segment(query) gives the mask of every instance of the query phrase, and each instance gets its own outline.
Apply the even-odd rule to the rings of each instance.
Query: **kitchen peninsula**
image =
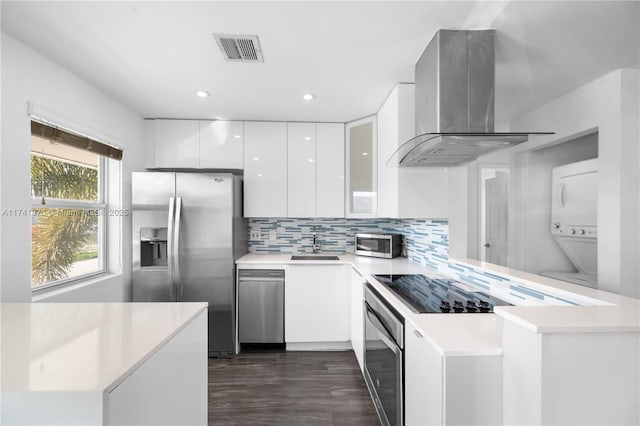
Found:
[[[25,425],[194,424],[205,425],[207,421],[207,303],[17,303],[0,305],[2,324],[2,377],[0,423]]]
[[[511,424],[639,424],[638,400],[640,393],[640,303],[636,299],[468,259],[449,259],[449,270],[433,270],[405,258],[377,259],[341,254],[338,261],[311,260],[316,276],[323,265],[342,264],[354,271],[350,282],[346,270],[344,284],[351,287],[349,307],[357,314],[351,316],[351,343],[357,356],[363,350],[357,346],[356,332],[362,334],[362,324],[353,325],[361,318],[362,286],[366,280],[405,320],[405,400],[406,424],[476,424]],[[381,274],[419,274],[452,277],[470,286],[475,285],[471,275],[483,276],[490,285],[482,289],[515,305],[497,306],[493,314],[456,315],[435,313],[419,314],[409,309],[402,300],[374,276]],[[289,270],[306,262],[291,260],[290,254],[263,254],[249,253],[237,262],[238,268],[279,269]],[[456,371],[463,361],[469,366],[462,378]],[[456,404],[465,399],[470,404],[461,410]],[[420,353],[413,349],[427,349]]]

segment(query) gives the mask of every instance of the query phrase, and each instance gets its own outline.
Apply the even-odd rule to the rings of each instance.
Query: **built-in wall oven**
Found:
[[[384,426],[403,426],[404,358],[404,319],[390,306],[383,299],[371,285],[366,283],[364,295],[365,343],[364,369],[366,382],[375,404],[380,419]]]

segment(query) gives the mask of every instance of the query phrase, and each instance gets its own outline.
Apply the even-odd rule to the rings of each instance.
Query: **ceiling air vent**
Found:
[[[239,62],[264,62],[259,40],[257,35],[242,35],[220,34],[214,34],[214,38],[226,61]]]

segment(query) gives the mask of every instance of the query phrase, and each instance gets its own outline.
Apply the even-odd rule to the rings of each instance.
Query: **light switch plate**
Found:
[[[275,241],[276,239],[276,232],[275,230],[271,230],[270,232],[269,230],[269,240],[271,241]]]
[[[261,237],[260,230],[258,229],[252,229],[250,232],[250,240],[259,240]]]

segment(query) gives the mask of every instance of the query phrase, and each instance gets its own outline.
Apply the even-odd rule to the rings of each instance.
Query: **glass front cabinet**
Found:
[[[347,217],[376,217],[377,212],[377,120],[375,115],[347,123],[345,128],[346,134],[346,163],[347,173],[345,205]]]

